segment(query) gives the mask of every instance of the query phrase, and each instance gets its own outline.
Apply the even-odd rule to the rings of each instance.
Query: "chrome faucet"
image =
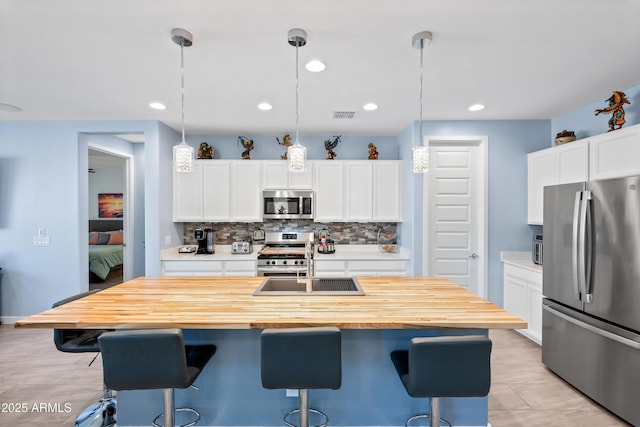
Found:
[[[313,245],[309,240],[305,244],[305,253],[304,257],[306,261],[306,275],[304,279],[300,280],[299,276],[299,272],[297,272],[297,283],[305,283],[305,289],[306,293],[312,293],[313,271],[312,265],[313,259]]]

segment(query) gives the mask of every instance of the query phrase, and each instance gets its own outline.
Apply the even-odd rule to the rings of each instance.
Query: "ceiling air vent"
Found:
[[[334,111],[333,114],[333,119],[353,119],[355,112],[353,111]]]

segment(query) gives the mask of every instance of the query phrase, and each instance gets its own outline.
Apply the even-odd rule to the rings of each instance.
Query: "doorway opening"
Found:
[[[423,177],[424,247],[424,263],[426,275],[445,277],[480,297],[487,298],[487,231],[488,227],[487,198],[487,137],[465,136],[426,136],[424,143],[430,149],[430,171]]]

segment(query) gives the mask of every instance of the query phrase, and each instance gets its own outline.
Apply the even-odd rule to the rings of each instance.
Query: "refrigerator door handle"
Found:
[[[577,191],[575,195],[573,218],[572,247],[572,275],[575,300],[581,300],[580,293],[581,289],[579,281],[579,254],[578,250],[579,245],[580,215],[581,201],[582,191]]]
[[[543,310],[547,311],[553,315],[584,329],[588,330],[594,333],[640,351],[640,343],[594,326],[570,316],[563,313],[549,306],[543,304]]]
[[[587,190],[583,192],[581,212],[581,241],[582,245],[581,260],[582,260],[581,273],[583,276],[583,288],[584,302],[590,304],[592,303],[593,298],[591,274],[592,252],[592,230],[591,223],[592,219],[591,212],[591,202],[593,198],[591,191]]]

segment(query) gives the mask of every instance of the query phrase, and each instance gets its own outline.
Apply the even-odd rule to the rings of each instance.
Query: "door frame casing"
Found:
[[[477,260],[480,264],[478,270],[479,279],[478,288],[478,295],[486,299],[488,295],[488,261],[487,257],[488,251],[488,136],[472,136],[468,135],[458,136],[434,136],[424,136],[423,144],[428,147],[435,146],[467,146],[474,145],[479,147],[478,153],[481,157],[478,163],[480,167],[480,194],[477,198],[482,205],[476,210],[476,219],[480,225],[480,234],[478,238],[479,256]],[[431,275],[429,269],[429,258],[431,253],[429,236],[430,232],[429,191],[429,173],[425,173],[422,179],[423,191],[423,233],[422,240],[423,266],[423,275],[427,276]]]
[[[133,279],[133,274],[135,247],[134,230],[135,207],[133,202],[134,198],[134,158],[133,154],[121,151],[94,143],[88,142],[88,150],[92,150],[115,156],[124,160],[124,169],[125,191],[123,197],[124,209],[123,224],[124,240],[125,244],[123,247],[123,281],[127,281]]]

